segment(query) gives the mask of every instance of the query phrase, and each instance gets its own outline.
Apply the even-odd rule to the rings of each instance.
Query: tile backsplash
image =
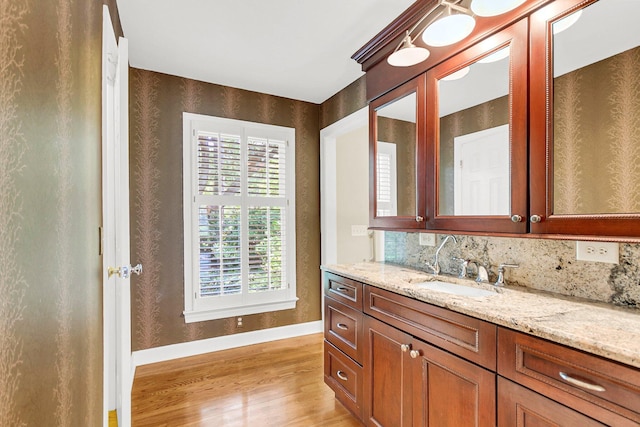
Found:
[[[460,262],[454,260],[455,257],[473,260],[488,268],[491,282],[496,280],[498,264],[505,263],[519,264],[518,268],[506,269],[505,280],[508,285],[514,285],[615,304],[640,309],[640,244],[630,244],[620,243],[620,253],[619,264],[580,261],[576,260],[575,248],[576,244],[574,240],[557,240],[456,235],[457,243],[450,241],[445,244],[438,256],[442,274],[458,275],[460,268]],[[435,252],[445,235],[436,235],[436,247],[419,246],[419,233],[385,232],[385,261],[427,271],[426,262],[432,262]]]

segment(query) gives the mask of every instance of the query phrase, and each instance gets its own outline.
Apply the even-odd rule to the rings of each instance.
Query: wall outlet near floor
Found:
[[[576,241],[576,260],[599,262],[618,264],[619,262],[619,244],[614,242],[602,242],[580,241]]]
[[[352,225],[351,228],[351,235],[355,237],[356,236],[368,236],[368,226],[366,225]]]
[[[243,325],[243,319],[242,317],[238,317],[237,320],[237,328],[241,328]]]
[[[436,243],[436,241],[435,234],[431,233],[419,233],[419,244],[422,246],[430,246],[434,247]]]

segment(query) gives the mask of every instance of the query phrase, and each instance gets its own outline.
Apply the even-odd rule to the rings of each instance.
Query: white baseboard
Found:
[[[324,327],[322,319],[317,321],[242,333],[189,342],[170,345],[132,352],[132,366],[135,367],[174,359],[245,346],[322,332]]]

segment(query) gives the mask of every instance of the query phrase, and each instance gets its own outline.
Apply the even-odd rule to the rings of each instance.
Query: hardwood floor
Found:
[[[133,427],[154,426],[174,426],[239,427],[243,426],[278,427],[282,426],[301,427],[348,427],[361,425],[334,397],[333,392],[323,383],[323,338],[321,333],[306,336],[218,352],[139,367],[136,372],[132,395],[132,413]]]

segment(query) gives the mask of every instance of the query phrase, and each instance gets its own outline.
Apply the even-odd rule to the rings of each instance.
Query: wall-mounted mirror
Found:
[[[436,66],[427,72],[427,130],[428,164],[433,170],[433,195],[427,201],[428,211],[435,213],[428,220],[427,228],[465,231],[526,232],[527,196],[527,20],[522,20]]]
[[[438,80],[439,146],[439,199],[438,214],[443,215],[510,215],[510,143],[509,120],[510,115],[509,82],[510,47],[506,46]]]
[[[376,162],[376,182],[377,216],[416,216],[416,153],[417,135],[416,118],[417,102],[416,93],[413,92],[401,98],[393,101],[376,110],[377,139]]]
[[[370,188],[371,209],[370,214],[370,226],[389,228],[423,228],[426,206],[424,195],[424,181],[418,178],[424,176],[424,128],[425,98],[424,94],[425,80],[424,76],[420,76],[373,101],[370,105],[370,165],[371,169]]]
[[[637,27],[640,14],[640,0],[600,0],[562,17],[551,24],[553,89],[553,213],[557,215],[624,214],[640,212],[640,108],[640,32]]]

